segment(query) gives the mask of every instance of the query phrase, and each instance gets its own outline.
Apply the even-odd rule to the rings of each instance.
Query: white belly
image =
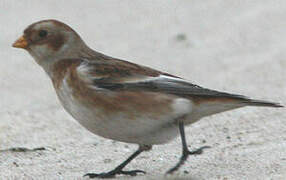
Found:
[[[87,107],[79,102],[74,98],[73,98],[71,89],[66,85],[68,84],[64,82],[62,86],[57,93],[60,100],[64,108],[83,126],[91,132],[100,136],[111,139],[129,143],[144,144],[144,145],[161,144],[166,143],[171,140],[175,138],[178,134],[178,128],[175,120],[186,113],[191,111],[191,103],[184,99],[175,100],[173,104],[175,112],[167,112],[159,117],[155,119],[150,118],[147,114],[137,114],[135,119],[133,119],[129,116],[123,112],[112,114],[108,114],[102,115],[99,108],[95,107],[93,108]]]

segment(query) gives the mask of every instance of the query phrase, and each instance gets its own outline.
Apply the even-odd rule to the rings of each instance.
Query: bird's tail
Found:
[[[242,103],[246,105],[247,106],[255,106],[270,107],[276,107],[274,108],[284,107],[284,106],[278,103],[261,100],[247,99],[245,99]]]
[[[270,102],[269,101],[257,100],[251,99],[244,96],[236,95],[230,95],[232,96],[217,97],[207,100],[206,100],[202,98],[198,99],[195,98],[191,99],[197,101],[198,106],[194,109],[193,115],[193,119],[199,119],[205,116],[227,111],[234,109],[239,108],[246,106],[250,106],[271,107],[277,108],[281,107],[285,107],[284,106],[278,103]]]

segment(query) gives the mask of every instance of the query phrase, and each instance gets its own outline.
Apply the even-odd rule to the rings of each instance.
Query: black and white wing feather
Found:
[[[245,105],[262,106],[282,107],[280,104],[274,103],[266,101],[254,100],[241,95],[232,94],[208,89],[199,86],[188,82],[178,77],[165,73],[161,72],[142,66],[136,65],[125,61],[117,60],[117,64],[103,63],[93,63],[83,64],[86,68],[83,67],[85,75],[90,81],[92,86],[102,89],[113,91],[142,91],[159,92],[163,93],[176,95],[182,97],[189,97],[212,98],[224,98],[228,99],[237,100],[241,103],[245,103]]]

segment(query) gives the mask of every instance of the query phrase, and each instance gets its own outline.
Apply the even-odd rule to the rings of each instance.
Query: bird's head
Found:
[[[61,59],[74,58],[78,58],[80,52],[86,48],[88,48],[77,33],[73,29],[67,25],[63,23],[56,20],[44,20],[32,24],[25,29],[23,36],[18,39],[13,45],[13,47],[22,48],[28,51],[33,57],[39,65],[40,65],[47,71],[50,66],[54,63]]]

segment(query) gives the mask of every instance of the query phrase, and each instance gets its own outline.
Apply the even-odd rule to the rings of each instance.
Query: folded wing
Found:
[[[143,66],[139,66],[135,64],[120,60],[109,62],[109,61],[97,63],[95,61],[91,62],[84,62],[78,69],[80,74],[89,81],[91,85],[95,88],[116,91],[142,91],[159,92],[176,95],[181,97],[190,98],[198,98],[200,99],[209,98],[217,100],[222,99],[223,101],[228,100],[232,100],[239,103],[243,106],[249,105],[254,106],[259,106],[282,107],[282,106],[276,103],[268,102],[269,101],[254,100],[241,95],[232,94],[208,89],[199,86],[188,82],[178,77],[165,73],[154,70]]]

